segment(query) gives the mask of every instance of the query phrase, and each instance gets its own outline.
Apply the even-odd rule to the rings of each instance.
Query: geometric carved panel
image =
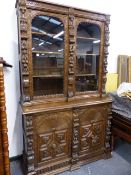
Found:
[[[101,145],[101,141],[103,140],[103,121],[100,121],[96,122],[91,122],[91,123],[87,125],[81,126],[80,131],[81,138],[80,145],[80,149],[81,151],[93,149],[93,148]]]
[[[60,157],[66,155],[68,155],[68,141],[67,137],[68,133],[68,130],[59,130],[61,131],[56,131],[48,133],[43,134],[39,134],[39,154],[40,160],[39,160],[40,162],[45,161],[47,161],[54,158]]]

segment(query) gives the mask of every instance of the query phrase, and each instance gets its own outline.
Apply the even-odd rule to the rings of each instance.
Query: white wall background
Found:
[[[20,112],[18,108],[19,104],[19,98],[20,94],[19,89],[19,75],[18,58],[18,54],[17,29],[17,25],[15,5],[15,0],[1,0],[0,3],[0,56],[4,57],[4,59],[14,66],[12,69],[5,69],[5,87],[6,99],[7,113],[8,127],[9,145],[10,157],[16,156],[22,154],[22,148],[23,150],[22,143],[22,133],[21,116]],[[59,0],[48,0],[57,3],[63,3],[63,4],[95,11],[107,13],[111,15],[110,32],[110,42],[108,62],[108,72],[112,73],[116,73],[116,66],[117,56],[120,54],[124,54],[131,55],[131,34],[130,5],[130,0],[120,1],[116,1],[112,0],[108,1],[102,0],[67,0],[63,1]]]

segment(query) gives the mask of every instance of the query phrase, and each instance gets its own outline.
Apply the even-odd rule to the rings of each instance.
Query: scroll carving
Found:
[[[107,66],[107,58],[109,53],[108,53],[109,39],[109,28],[110,20],[110,16],[106,16],[105,27],[105,35],[104,50],[104,57],[103,72],[103,78],[102,89],[102,93],[105,94],[105,86],[106,80]]]
[[[28,174],[36,175],[36,174],[34,166],[34,157],[33,142],[33,129],[32,116],[24,116],[25,118],[25,129],[26,141],[26,145],[27,151],[26,149],[27,155],[27,166]]]
[[[71,169],[74,170],[79,168],[80,167],[79,162],[79,140],[80,136],[79,133],[80,135],[79,131],[80,123],[78,114],[78,110],[77,109],[73,111],[73,132],[72,137],[73,135],[72,140],[72,164]]]

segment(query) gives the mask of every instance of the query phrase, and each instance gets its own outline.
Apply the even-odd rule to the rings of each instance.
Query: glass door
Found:
[[[100,52],[101,35],[99,27],[95,24],[85,22],[81,22],[78,26],[77,31],[77,49],[76,56],[77,54],[76,61],[76,79],[75,77],[76,82],[75,84],[76,88],[76,92],[94,91],[98,91],[99,73]]]
[[[32,21],[32,52],[33,72],[33,92],[34,96],[44,96],[49,95],[64,94],[64,86],[63,88],[64,80],[64,26],[63,24],[58,18],[50,16],[36,16]]]

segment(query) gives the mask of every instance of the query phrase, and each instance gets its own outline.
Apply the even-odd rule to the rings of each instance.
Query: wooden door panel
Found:
[[[104,144],[105,130],[105,125],[107,118],[107,109],[106,107],[98,106],[94,106],[94,108],[90,107],[80,110],[79,116],[80,118],[80,155],[85,154],[89,154],[89,155],[96,152],[103,151]]]
[[[35,135],[34,136],[35,144],[34,146],[35,150],[36,164],[39,166],[41,166],[46,163],[50,163],[59,161],[66,158],[71,158],[71,145],[72,125],[72,112],[70,111],[66,111],[62,112],[55,112],[42,114],[38,116],[34,116],[33,119],[34,131]]]

